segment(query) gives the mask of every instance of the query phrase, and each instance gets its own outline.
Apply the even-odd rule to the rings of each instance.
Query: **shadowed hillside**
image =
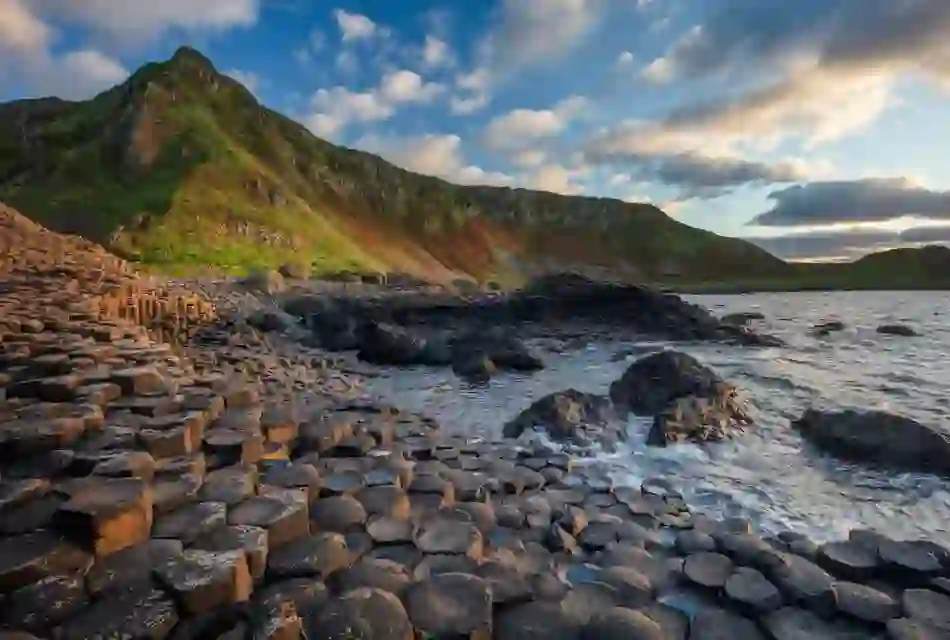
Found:
[[[735,278],[751,271],[762,277],[786,275],[789,266],[754,245],[680,224],[652,205],[496,187],[464,187],[399,169],[374,155],[335,146],[310,134],[304,127],[264,107],[239,83],[216,72],[211,62],[193,49],[181,48],[169,61],[143,66],[124,83],[84,103],[52,99],[26,100],[0,105],[0,198],[55,230],[86,235],[124,257],[175,271],[206,265],[234,270],[272,266],[294,260],[310,264],[319,272],[344,270],[401,271],[443,280],[462,273],[514,283],[533,273],[566,268],[605,267],[618,274],[653,280],[671,276],[688,281]]]

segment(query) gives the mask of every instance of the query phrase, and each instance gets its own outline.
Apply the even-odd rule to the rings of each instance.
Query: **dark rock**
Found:
[[[44,633],[76,613],[88,603],[81,575],[51,576],[20,588],[9,594],[0,604],[0,617],[6,626],[40,634]]]
[[[642,358],[631,364],[622,377],[610,386],[610,397],[616,404],[640,415],[654,415],[654,424],[648,436],[648,444],[663,446],[670,442],[720,440],[738,431],[751,420],[738,398],[734,387],[724,381],[714,372],[691,356],[677,351],[663,351]]]
[[[148,539],[152,523],[152,493],[147,484],[138,479],[122,479],[104,480],[91,483],[73,495],[70,500],[60,506],[56,516],[57,526],[82,545],[94,550],[97,557],[103,557]]]
[[[925,589],[908,589],[903,592],[901,599],[905,615],[914,620],[918,620],[941,630],[945,633],[950,634],[950,596]]]
[[[891,596],[865,585],[848,582],[839,582],[835,584],[838,607],[841,612],[864,622],[873,623],[884,623],[888,620],[900,616],[901,607]]]
[[[484,382],[488,380],[494,375],[497,370],[496,366],[486,355],[479,353],[466,353],[455,357],[452,362],[452,370],[458,377],[475,382]]]
[[[686,558],[684,569],[684,576],[692,582],[700,586],[711,589],[720,589],[724,587],[733,570],[733,563],[728,557],[715,553],[703,552],[693,554]]]
[[[722,609],[707,607],[697,612],[690,624],[688,640],[766,640],[766,637],[755,623],[739,615]]]
[[[836,576],[843,579],[861,581],[868,579],[873,576],[878,564],[877,554],[863,546],[850,540],[828,543],[819,548],[817,558],[818,564]]]
[[[664,633],[665,640],[686,640],[688,634],[689,620],[687,616],[681,611],[665,604],[656,602],[639,610],[644,614],[655,621],[661,628]]]
[[[616,601],[620,606],[634,609],[638,609],[650,603],[654,595],[654,589],[648,577],[633,567],[608,567],[598,573],[596,580],[613,588],[616,592]]]
[[[180,540],[150,540],[122,550],[96,562],[86,576],[86,585],[91,595],[98,596],[104,593],[126,588],[130,585],[148,580],[154,568],[165,564],[172,558],[182,554],[183,546]]]
[[[268,540],[267,531],[261,528],[244,525],[235,525],[220,528],[197,539],[193,544],[193,548],[210,551],[240,551],[245,554],[251,578],[256,581],[260,581],[265,574],[268,550]]]
[[[181,609],[192,615],[208,612],[220,606],[248,601],[252,590],[252,583],[244,552],[212,552],[197,550],[185,550],[181,556],[175,556],[156,568],[155,573],[157,578],[166,588],[172,592]]]
[[[745,567],[739,567],[727,580],[724,589],[725,596],[742,612],[753,617],[764,615],[779,608],[783,605],[783,599],[778,589],[757,570]]]
[[[353,497],[348,495],[344,495],[320,499],[312,503],[310,507],[310,517],[315,531],[346,533],[360,529],[367,519],[367,512],[361,503]]]
[[[407,591],[405,597],[406,608],[411,622],[418,632],[439,637],[472,638],[489,638],[492,631],[492,596],[489,584],[477,576],[461,573],[447,573],[433,576],[422,582],[411,586]]]
[[[572,587],[561,600],[561,605],[566,613],[578,626],[583,627],[596,615],[608,612],[619,605],[617,591],[611,585],[593,580],[580,583]]]
[[[762,625],[775,640],[866,640],[872,637],[866,628],[859,626],[852,626],[843,621],[827,621],[809,611],[790,607],[785,607],[770,614],[762,619]]]
[[[447,517],[437,516],[422,523],[415,534],[415,546],[424,553],[437,554],[456,554],[465,555],[476,560],[481,559],[483,551],[483,538],[476,526],[470,523],[460,521]]]
[[[382,516],[375,516],[368,521],[366,525],[366,530],[376,544],[402,544],[412,542],[414,529],[413,525],[410,521]]]
[[[214,470],[210,472],[199,490],[198,497],[201,501],[212,502],[222,502],[229,506],[234,506],[252,497],[256,494],[258,482],[258,472],[256,467],[249,465],[237,465]]]
[[[944,640],[947,636],[945,631],[929,625],[925,622],[908,618],[900,618],[889,620],[886,625],[888,636],[891,640]]]
[[[543,360],[530,350],[523,342],[506,330],[500,329],[474,332],[456,337],[452,342],[453,361],[469,361],[482,357],[487,358],[496,367],[504,370],[527,371],[536,371],[544,368]]]
[[[411,335],[403,328],[370,322],[359,328],[357,334],[360,346],[358,356],[363,361],[375,364],[403,366],[408,365],[426,364],[424,356],[425,348],[425,341],[418,337]]]
[[[876,332],[879,334],[897,336],[910,337],[919,336],[918,332],[909,326],[901,324],[885,324],[877,327]]]
[[[927,472],[950,473],[950,435],[938,428],[925,425],[912,419],[880,411],[858,412],[851,410],[836,412],[824,412],[808,408],[800,418],[793,423],[805,438],[821,449],[843,458],[894,468]]]
[[[753,321],[764,320],[765,318],[764,314],[757,312],[737,312],[722,316],[721,321],[726,324],[737,325],[745,325]]]
[[[660,626],[653,620],[641,612],[626,608],[618,607],[607,612],[595,615],[581,631],[581,640],[663,640],[667,637]]]
[[[403,605],[395,595],[378,589],[362,588],[351,592],[342,597],[331,600],[312,618],[305,620],[305,637],[323,640],[412,640],[414,636],[413,628]]]
[[[363,506],[368,515],[383,516],[400,519],[410,519],[411,505],[407,494],[403,489],[393,486],[381,486],[379,487],[369,487],[359,491],[356,497]]]
[[[375,588],[401,596],[412,580],[406,567],[394,561],[369,557],[361,559],[350,567],[340,571],[334,576],[334,582],[340,593],[345,593],[361,588]]]
[[[349,566],[352,558],[344,536],[334,533],[320,533],[309,537],[296,540],[269,552],[267,563],[267,573],[274,579],[280,579],[315,576],[323,580],[335,572]]]
[[[267,530],[269,547],[273,549],[306,536],[309,532],[309,521],[308,506],[304,493],[291,490],[283,490],[252,498],[232,508],[228,514],[228,524],[258,527]]]
[[[568,442],[583,446],[588,446],[596,442],[611,445],[626,437],[622,424],[618,424],[611,428],[609,420],[612,414],[609,400],[604,397],[569,389],[542,397],[504,426],[503,433],[504,437],[517,438],[524,432],[539,427],[545,430],[555,442]]]
[[[675,542],[676,548],[679,552],[685,555],[701,552],[711,552],[716,550],[716,544],[714,539],[710,535],[694,530],[686,530],[677,534]]]
[[[300,615],[309,616],[323,606],[329,597],[325,584],[311,578],[296,578],[275,582],[257,590],[254,595],[253,601],[255,605],[265,608],[270,608],[285,603],[291,603]]]
[[[846,327],[845,323],[838,321],[826,321],[828,322],[819,323],[813,326],[811,331],[813,335],[820,336],[826,336],[833,332],[841,331],[845,329]]]
[[[163,638],[167,637],[178,622],[179,618],[173,601],[160,590],[152,587],[146,583],[140,583],[131,588],[117,591],[113,597],[100,600],[77,614],[56,630],[55,637],[65,640],[105,640],[113,638],[126,638],[140,640]]]
[[[830,614],[835,612],[837,603],[834,588],[834,579],[818,566],[803,558],[790,554],[781,556],[782,562],[770,568],[768,577],[790,601],[799,603],[822,614]]]
[[[906,583],[911,586],[918,586],[942,573],[944,569],[942,559],[946,552],[922,542],[906,541],[902,542],[884,539],[880,541],[877,550],[878,555],[881,561],[883,571],[893,579]]]
[[[185,545],[189,545],[202,536],[226,524],[227,508],[224,503],[216,502],[199,502],[158,517],[155,521],[152,532],[152,538],[174,538],[182,541]]]
[[[66,575],[79,571],[85,571],[92,562],[89,554],[61,538],[45,531],[38,531],[28,534],[4,539],[0,547],[0,593],[11,591],[52,575]]]
[[[495,621],[494,640],[580,640],[580,626],[567,613],[561,605],[556,603],[539,601],[515,606],[507,609],[498,615]]]

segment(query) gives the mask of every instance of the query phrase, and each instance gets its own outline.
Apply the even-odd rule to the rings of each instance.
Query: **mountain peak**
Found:
[[[168,62],[173,66],[197,66],[210,71],[216,71],[212,62],[200,52],[192,47],[184,45],[178,48]]]

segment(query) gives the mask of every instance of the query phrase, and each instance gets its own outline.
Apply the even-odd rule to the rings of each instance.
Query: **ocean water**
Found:
[[[644,442],[651,419],[631,417],[626,426],[630,438],[616,453],[598,453],[582,461],[591,474],[609,479],[613,484],[638,486],[645,478],[661,477],[678,489],[695,511],[719,517],[748,517],[763,534],[792,529],[820,541],[845,537],[851,528],[871,528],[899,539],[925,538],[950,544],[950,481],[928,474],[887,472],[841,461],[812,449],[789,425],[807,406],[887,410],[946,427],[950,398],[950,295],[940,292],[837,292],[687,297],[719,314],[757,310],[767,317],[754,326],[785,339],[788,347],[760,349],[703,344],[677,345],[737,384],[754,408],[757,427],[731,442],[702,446],[686,444],[662,448],[647,447]],[[487,387],[471,387],[444,369],[391,370],[369,382],[369,392],[393,404],[435,417],[450,432],[498,438],[504,423],[543,395],[568,388],[603,394],[637,356],[671,346],[667,343],[647,340],[634,335],[594,333],[590,335],[529,340],[544,356],[548,368],[532,375],[505,374],[494,378]],[[846,330],[821,339],[808,334],[814,323],[838,319],[849,325]],[[876,334],[877,325],[896,322],[911,325],[920,337],[893,337]]]

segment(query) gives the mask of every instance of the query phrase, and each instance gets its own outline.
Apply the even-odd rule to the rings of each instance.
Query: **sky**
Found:
[[[950,241],[950,52],[950,0],[455,0],[0,0],[0,101],[51,95],[81,100],[122,81],[144,62],[165,59],[184,43],[200,50],[222,71],[246,84],[262,103],[305,124],[315,134],[336,143],[377,153],[402,167],[465,184],[494,184],[653,203],[683,223],[750,239],[781,257],[792,259],[848,259],[882,248]]]

